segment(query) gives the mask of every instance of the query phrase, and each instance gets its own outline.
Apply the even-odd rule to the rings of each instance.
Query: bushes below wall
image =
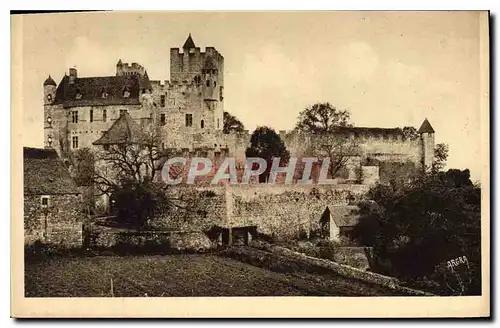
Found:
[[[204,232],[198,231],[187,232],[179,231],[128,231],[91,226],[85,229],[85,248],[96,250],[108,250],[117,253],[123,254],[146,253],[165,253],[188,252],[204,252],[216,248],[216,243],[210,239]]]

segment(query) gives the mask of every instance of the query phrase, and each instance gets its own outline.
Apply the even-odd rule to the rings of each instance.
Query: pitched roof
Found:
[[[68,170],[54,149],[44,149],[24,147],[24,194],[27,195],[31,194],[40,195],[67,194],[76,194],[80,193],[74,180],[72,179]]]
[[[435,132],[427,118],[426,118],[420,127],[418,131],[418,133],[435,133]]]
[[[191,36],[191,34],[189,34],[189,35],[185,42],[183,46],[184,49],[189,48],[195,48],[195,45],[193,40]]]
[[[124,112],[113,124],[103,135],[103,136],[94,142],[93,141],[93,145],[106,145],[129,144],[143,144],[146,140],[147,136],[140,127],[137,123],[135,123],[128,113]]]
[[[49,75],[47,79],[44,81],[43,85],[45,86],[49,85],[56,86],[56,82],[52,79],[50,75]]]
[[[151,85],[148,76],[132,75],[76,78],[74,83],[70,83],[69,77],[65,75],[60,82],[56,91],[55,104],[63,104],[64,107],[71,107],[97,105],[123,105],[140,104],[140,95],[144,89],[151,89]],[[124,97],[124,90],[130,92],[129,97]],[[79,100],[76,96],[78,93],[82,96]],[[103,92],[107,93],[107,97],[103,97]]]
[[[333,206],[328,206],[329,212],[330,210],[330,215],[332,219],[338,227],[350,227],[354,226],[358,223],[359,219],[359,215],[356,213],[359,207],[354,205],[335,205]]]

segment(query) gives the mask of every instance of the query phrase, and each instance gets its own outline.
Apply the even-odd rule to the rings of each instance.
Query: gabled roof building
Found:
[[[42,149],[25,147],[23,151],[24,161],[24,215],[25,243],[29,244],[37,241],[45,243],[55,244],[66,247],[80,247],[82,240],[82,221],[83,215],[81,211],[81,193],[65,165],[54,149]]]

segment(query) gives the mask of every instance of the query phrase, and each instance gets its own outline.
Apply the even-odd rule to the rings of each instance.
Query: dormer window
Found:
[[[75,97],[75,98],[79,100],[80,99],[82,99],[82,93],[79,91],[81,90],[77,90]]]
[[[105,90],[103,89],[101,92],[101,97],[104,99],[108,97],[109,95],[109,93]]]
[[[130,92],[128,88],[125,88],[123,92],[123,97],[125,98],[129,98],[130,96]]]

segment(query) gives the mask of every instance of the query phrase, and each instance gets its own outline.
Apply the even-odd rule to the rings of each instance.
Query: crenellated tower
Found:
[[[189,99],[189,104],[184,109],[193,113],[186,112],[187,118],[186,119],[187,127],[194,127],[193,131],[209,131],[222,130],[223,126],[224,96],[223,98],[224,81],[223,77],[224,69],[224,57],[213,47],[206,47],[205,52],[202,52],[200,47],[196,47],[190,33],[183,46],[182,51],[178,48],[171,48],[170,53],[170,82],[174,92],[181,92],[185,99]]]

